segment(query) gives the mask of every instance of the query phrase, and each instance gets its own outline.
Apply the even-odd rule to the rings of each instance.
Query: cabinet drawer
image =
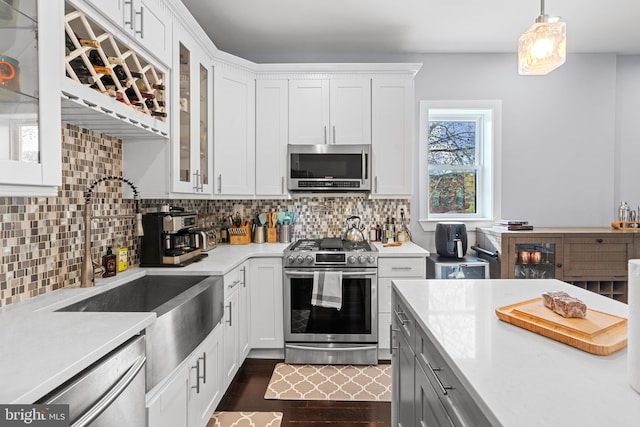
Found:
[[[594,236],[564,237],[564,278],[614,278],[627,276],[627,260],[631,258],[633,246],[633,236],[604,236],[592,235]]]
[[[403,277],[426,278],[426,257],[421,257],[417,258],[378,258],[378,277],[387,277],[398,278]]]
[[[434,346],[423,330],[418,327],[415,332],[415,353],[418,364],[423,370],[432,385],[450,417],[455,420],[462,419],[464,425],[471,425],[478,427],[497,425],[490,422],[488,417],[480,408]]]

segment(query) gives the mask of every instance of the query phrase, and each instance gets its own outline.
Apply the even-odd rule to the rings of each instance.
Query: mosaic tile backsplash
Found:
[[[83,230],[84,191],[95,181],[105,176],[122,176],[122,141],[67,124],[63,124],[62,137],[62,184],[56,197],[0,197],[0,215],[2,219],[0,230],[0,306],[11,304],[64,287],[78,286],[84,245]],[[140,203],[143,209],[166,204],[201,213],[211,213],[217,219],[224,218],[240,210],[244,218],[252,219],[260,212],[285,211],[299,213],[291,239],[341,236],[346,227],[345,220],[350,215],[359,215],[366,230],[393,217],[399,222],[398,212],[403,208],[409,224],[410,208],[408,199],[371,199],[357,195],[353,197],[299,197],[283,200],[145,200]],[[99,183],[92,193],[91,214],[95,218],[92,222],[92,257],[98,262],[116,238],[120,238],[129,249],[129,264],[135,267],[139,262],[139,244],[133,236],[135,207],[133,200],[123,200],[121,182],[107,182]]]

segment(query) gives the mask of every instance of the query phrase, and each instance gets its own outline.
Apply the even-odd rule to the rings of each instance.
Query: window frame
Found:
[[[437,222],[448,221],[458,221],[463,222],[467,225],[467,229],[473,231],[477,227],[491,226],[496,218],[501,218],[501,174],[502,170],[501,159],[501,100],[424,100],[420,101],[419,158],[418,198],[419,214],[418,221],[424,231],[434,231]],[[430,215],[429,210],[429,201],[427,196],[429,191],[428,175],[429,171],[428,162],[428,156],[429,116],[431,111],[442,118],[446,116],[452,118],[472,120],[482,117],[482,124],[483,140],[476,149],[478,155],[482,156],[481,166],[477,176],[478,182],[476,200],[483,199],[482,205],[475,214],[469,214],[459,213]],[[461,167],[469,169],[471,165]],[[476,206],[480,205],[479,201]]]

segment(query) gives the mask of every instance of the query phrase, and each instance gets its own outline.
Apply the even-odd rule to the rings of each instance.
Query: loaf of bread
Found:
[[[564,317],[571,318],[585,318],[587,311],[587,305],[577,298],[573,297],[567,293],[562,291],[552,291],[550,292],[543,292],[542,297],[543,305]]]

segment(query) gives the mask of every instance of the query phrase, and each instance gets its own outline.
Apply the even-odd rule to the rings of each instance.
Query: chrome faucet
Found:
[[[91,255],[91,219],[105,218],[103,217],[91,217],[91,210],[92,190],[99,184],[105,181],[121,181],[129,185],[132,189],[134,194],[135,208],[135,216],[116,216],[119,218],[130,218],[135,217],[135,227],[134,236],[137,237],[143,236],[142,218],[142,214],[140,210],[139,199],[139,194],[135,185],[130,181],[122,177],[114,176],[107,176],[94,181],[84,193],[85,202],[84,217],[84,252],[81,270],[81,280],[80,287],[91,287],[95,284],[94,277],[94,265],[99,267],[100,265],[94,262]]]

